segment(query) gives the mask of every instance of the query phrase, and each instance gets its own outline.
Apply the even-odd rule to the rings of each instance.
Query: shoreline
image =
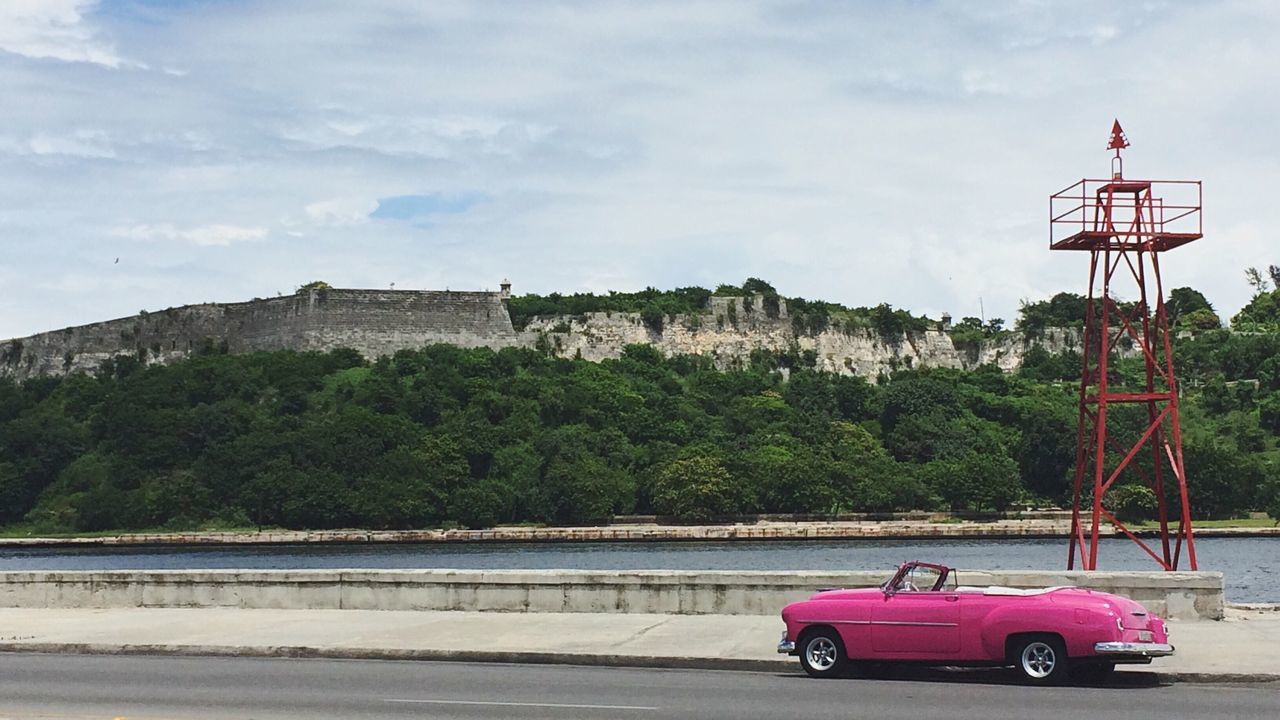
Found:
[[[285,530],[218,532],[134,533],[102,536],[0,538],[0,548],[59,548],[178,546],[237,546],[345,544],[585,543],[706,542],[827,540],[1010,539],[1067,539],[1070,535],[1070,521],[1034,519],[981,522],[939,523],[908,521],[757,522],[728,525],[690,525],[620,524],[584,527],[503,527],[481,530],[315,530],[293,531]],[[1280,527],[1210,527],[1194,530],[1195,537],[1280,537]],[[1104,537],[1123,537],[1114,527],[1104,527],[1099,534]],[[1145,529],[1134,532],[1141,537],[1158,537],[1155,530]]]

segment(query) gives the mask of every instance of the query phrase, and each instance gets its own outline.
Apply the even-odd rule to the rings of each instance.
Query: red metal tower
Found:
[[[1050,197],[1050,249],[1086,251],[1090,256],[1089,292],[1083,341],[1073,508],[1067,569],[1096,570],[1101,524],[1105,521],[1130,538],[1166,570],[1177,570],[1184,543],[1190,569],[1197,569],[1187,492],[1178,409],[1178,392],[1159,265],[1159,254],[1202,237],[1201,182],[1132,180],[1124,178],[1120,150],[1130,145],[1117,120],[1107,149],[1115,149],[1110,180],[1082,180]],[[1155,493],[1160,527],[1160,547],[1154,550],[1108,510],[1108,493],[1123,476],[1138,479]],[[1112,362],[1122,351],[1145,359],[1145,377],[1124,377]],[[1170,505],[1176,502],[1177,522],[1171,551]],[[1166,494],[1176,486],[1176,499]]]

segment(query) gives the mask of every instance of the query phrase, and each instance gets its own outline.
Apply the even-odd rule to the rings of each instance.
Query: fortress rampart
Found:
[[[327,351],[347,346],[371,358],[438,343],[469,347],[544,347],[559,355],[596,361],[619,357],[627,344],[650,344],[667,354],[711,355],[722,369],[745,364],[754,350],[813,352],[821,370],[873,378],[897,368],[925,367],[970,368],[992,363],[1008,371],[1020,367],[1025,351],[1035,343],[1052,352],[1079,347],[1079,331],[1051,328],[1033,341],[1016,334],[959,349],[942,328],[886,339],[870,329],[827,329],[814,334],[795,329],[783,301],[773,314],[764,313],[761,298],[712,297],[702,314],[668,317],[659,330],[646,325],[637,313],[592,313],[569,317],[537,317],[521,331],[514,330],[508,308],[509,284],[499,292],[327,289],[305,290],[289,296],[236,303],[192,305],[0,341],[0,377],[24,378],[94,370],[107,359],[128,354],[148,362],[171,362],[201,351],[218,350],[234,353],[282,350]]]
[[[132,355],[150,362],[168,362],[202,350],[223,348],[233,353],[290,349],[325,351],[348,346],[371,358],[439,342],[468,347],[499,347],[519,344],[502,294],[490,292],[314,289],[290,296],[237,303],[192,305],[65,329],[0,342],[0,374],[22,378],[95,369],[102,361],[121,355]]]

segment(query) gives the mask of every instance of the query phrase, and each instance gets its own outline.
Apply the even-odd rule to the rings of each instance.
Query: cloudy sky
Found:
[[[1128,176],[1205,180],[1205,238],[1166,259],[1166,282],[1200,288],[1227,317],[1249,299],[1242,268],[1280,262],[1278,185],[1280,13],[1271,2],[827,2],[732,0],[721,2],[473,2],[441,0],[0,0],[0,338],[186,304],[273,296],[316,278],[344,287],[491,289],[508,276],[519,293],[705,285],[763,276],[785,293],[863,305],[885,302],[930,314],[1015,316],[1019,301],[1085,288],[1086,256],[1047,250],[1047,195],[1080,179],[1108,174],[1107,133],[1118,116],[1134,146],[1125,155]]]

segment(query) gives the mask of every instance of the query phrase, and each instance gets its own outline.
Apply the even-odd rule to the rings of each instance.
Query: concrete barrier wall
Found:
[[[341,609],[770,615],[824,587],[874,587],[884,580],[886,572],[823,572],[476,570],[200,570],[196,571],[84,571],[0,572],[0,607],[60,608],[163,607],[224,607],[298,609]],[[1220,619],[1223,615],[1223,575],[1215,572],[1065,572],[960,570],[958,577],[963,585],[998,585],[1021,588],[1079,585],[1131,597],[1161,616],[1179,619]]]

